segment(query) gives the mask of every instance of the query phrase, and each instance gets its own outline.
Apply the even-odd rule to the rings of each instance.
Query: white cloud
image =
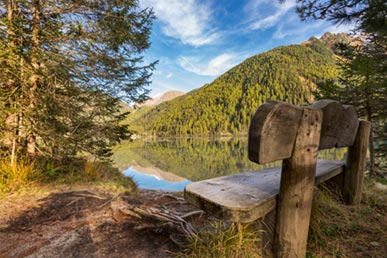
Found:
[[[319,20],[309,23],[303,22],[299,22],[293,21],[295,22],[282,23],[278,25],[274,34],[273,35],[273,39],[281,39],[287,37],[298,38],[296,39],[306,40],[306,37],[314,36],[318,38],[322,36],[326,32],[337,33],[346,32],[350,32],[354,28],[354,24],[338,25],[333,25],[326,21]]]
[[[275,0],[270,2],[266,0],[255,0],[249,3],[249,12],[254,14],[253,16],[256,21],[252,22],[249,27],[251,30],[255,30],[259,29],[262,30],[271,27],[275,26],[283,20],[286,13],[287,14],[289,10],[293,9],[296,5],[296,0],[288,0],[282,3]],[[262,15],[261,12],[267,12],[272,13],[269,15]]]
[[[200,75],[211,76],[216,76],[220,75],[233,67],[246,57],[239,55],[226,53],[218,56],[210,60],[206,63],[203,63],[195,57],[180,57],[178,61],[181,67],[186,70],[193,73]]]
[[[250,15],[250,21],[249,30],[264,30],[268,28],[272,28],[276,29],[271,39],[280,39],[292,37],[293,38],[301,39],[312,36],[320,37],[325,32],[339,33],[340,32],[348,32],[355,26],[352,24],[348,24],[337,26],[338,25],[333,25],[327,21],[317,20],[311,20],[307,22],[302,22],[295,10],[297,4],[296,0],[287,0],[282,3],[278,1],[266,0],[250,0],[245,6],[244,10]]]
[[[152,7],[157,17],[163,24],[162,29],[163,33],[170,37],[180,40],[182,43],[194,46],[200,46],[210,44],[216,41],[221,36],[215,29],[211,27],[211,18],[213,14],[209,5],[204,3],[199,4],[197,0],[188,0],[184,1],[178,0],[140,0],[141,7]]]
[[[173,73],[169,73],[166,75],[166,79],[167,78],[169,79],[173,77]]]
[[[314,33],[317,31],[321,31],[322,28],[326,25],[325,22],[320,20],[312,23],[303,23],[300,21],[295,20],[294,22],[288,23],[283,23],[279,24],[273,36],[274,39],[281,39],[287,37],[293,37],[291,38],[299,37],[303,38],[305,36],[314,36],[318,37],[319,36]]]
[[[348,33],[352,31],[355,27],[355,24],[353,23],[349,23],[347,24],[333,25],[327,28],[326,32],[336,33],[340,33],[344,32]]]

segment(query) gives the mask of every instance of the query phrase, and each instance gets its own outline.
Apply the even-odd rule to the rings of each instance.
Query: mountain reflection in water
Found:
[[[181,191],[191,181],[195,181],[238,173],[246,171],[253,171],[261,169],[280,165],[280,162],[258,165],[248,160],[247,156],[247,138],[206,138],[179,138],[137,139],[132,142],[126,142],[116,147],[113,151],[113,161],[116,167],[126,175],[133,177],[139,188]],[[326,159],[343,159],[345,151],[344,149],[326,151],[319,157]]]
[[[134,168],[130,167],[126,170],[122,172],[127,176],[130,176],[135,182],[138,186],[140,188],[159,190],[174,191],[179,191],[183,190],[185,186],[191,182],[191,181],[184,179],[180,181],[169,181],[165,179],[159,177],[155,175],[148,174],[139,172]]]

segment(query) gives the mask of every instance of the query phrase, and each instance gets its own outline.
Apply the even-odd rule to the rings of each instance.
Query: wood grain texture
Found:
[[[269,101],[260,106],[257,110],[250,123],[248,145],[248,156],[250,160],[261,164],[289,158],[291,155],[303,108],[283,102],[277,101]]]
[[[245,172],[233,175],[221,177],[195,182],[188,185],[185,189],[185,196],[186,200],[212,215],[217,217],[223,220],[235,222],[251,222],[263,216],[276,208],[280,185],[281,171],[281,167],[277,167],[253,172]],[[344,168],[344,162],[333,160],[318,160],[316,171],[316,184],[321,183],[343,172]]]
[[[344,182],[343,195],[344,199],[347,204],[356,205],[360,204],[361,200],[361,194],[362,192],[364,175],[366,163],[367,148],[369,140],[369,136],[371,128],[371,123],[366,121],[361,121],[359,125],[358,133],[357,133],[354,145],[348,149],[348,154],[346,162],[346,168],[344,176]]]
[[[358,117],[355,110],[353,106],[347,105],[343,105],[337,101],[331,100],[321,100],[314,103],[309,107],[313,109],[319,109],[323,111],[323,118],[319,148],[320,150],[332,148],[337,147],[348,147],[353,145],[358,127],[359,122]]]
[[[292,156],[288,159],[283,160],[279,199],[277,214],[274,248],[275,257],[305,257],[312,204],[318,149],[320,138],[322,119],[322,111],[312,109],[304,108],[300,127],[299,128]]]

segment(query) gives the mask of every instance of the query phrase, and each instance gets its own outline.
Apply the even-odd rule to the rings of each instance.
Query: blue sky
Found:
[[[337,26],[325,21],[315,21],[301,22],[295,11],[296,0],[287,0],[281,5],[278,0],[248,0],[244,1],[232,0],[140,0],[140,8],[152,7],[157,17],[153,25],[151,37],[151,47],[145,52],[146,62],[160,60],[152,77],[151,91],[152,98],[169,90],[178,90],[187,92],[211,82],[220,75],[249,57],[269,50],[277,46],[293,44],[298,44],[308,39],[312,36],[320,37],[324,32],[346,32],[352,29],[350,25]]]

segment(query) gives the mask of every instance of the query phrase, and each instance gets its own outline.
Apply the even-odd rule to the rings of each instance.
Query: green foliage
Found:
[[[330,78],[334,78],[336,74],[332,52],[318,40],[316,39],[304,45],[295,45],[283,47],[279,47],[268,52],[251,57],[219,77],[215,81],[174,100],[160,104],[140,118],[136,124],[137,129],[147,134],[160,135],[213,135],[246,133],[251,118],[257,107],[267,100],[281,100],[297,104],[303,104],[312,100],[312,92],[318,83]],[[144,130],[139,129],[143,126]]]
[[[222,222],[214,222],[205,230],[195,236],[191,239],[189,239],[189,244],[187,245],[188,253],[179,254],[178,257],[195,257],[199,258],[203,257],[226,258],[230,257],[241,258],[257,258],[262,256],[259,246],[260,241],[259,236],[261,232],[256,230],[252,230],[250,224],[233,223],[229,225]]]
[[[355,106],[359,116],[373,123],[370,139],[370,171],[373,176],[378,170],[382,171],[387,168],[386,164],[387,142],[387,131],[385,123],[387,119],[387,104],[386,100],[387,86],[387,54],[386,56],[387,44],[384,46],[378,45],[378,39],[373,36],[369,36],[366,42],[361,45],[353,46],[346,44],[337,45],[337,50],[341,57],[338,62],[340,74],[336,80],[327,82],[319,86],[316,98],[326,98],[335,99],[343,103]],[[375,159],[378,166],[379,167],[375,167]]]
[[[387,22],[387,4],[385,0],[343,0],[339,1],[335,0],[317,0],[313,1],[309,0],[299,0],[297,3],[297,11],[303,21],[309,18],[318,19],[326,19],[332,21],[337,24],[348,23],[352,22],[356,24],[357,28],[356,28],[368,33],[378,33],[376,34],[387,36],[386,30]]]
[[[298,2],[298,12],[302,19],[312,18],[315,19],[328,19],[338,24],[345,22],[353,22],[355,24],[355,31],[358,35],[362,34],[362,42],[355,44],[344,44],[339,47],[341,58],[339,62],[341,72],[338,80],[326,83],[321,89],[320,96],[324,98],[333,98],[348,104],[354,105],[357,109],[359,114],[372,123],[372,129],[370,139],[370,172],[372,176],[378,173],[384,175],[387,170],[386,152],[387,154],[387,130],[386,126],[387,114],[386,98],[387,94],[387,4],[385,0],[375,0],[371,1],[363,0],[351,0],[337,1],[333,0],[325,1],[316,1],[302,0]]]
[[[149,47],[149,39],[151,24],[154,17],[152,10],[139,10],[137,0],[113,1],[49,1],[33,0],[19,1],[0,1],[0,94],[0,148],[5,156],[10,156],[13,161],[18,157],[27,156],[32,159],[41,156],[57,159],[65,159],[91,153],[94,157],[105,157],[110,155],[109,147],[128,136],[127,128],[120,123],[126,116],[120,111],[121,100],[132,101],[142,101],[148,92],[146,86],[156,63],[144,64],[142,52]]]
[[[123,121],[122,120],[122,124],[127,125],[130,131],[134,131],[136,132],[141,131],[145,131],[145,126],[147,123],[147,114],[151,111],[152,107],[148,106],[144,106],[138,109],[133,109],[130,111],[130,115]],[[141,122],[137,122],[140,120],[141,118]]]

